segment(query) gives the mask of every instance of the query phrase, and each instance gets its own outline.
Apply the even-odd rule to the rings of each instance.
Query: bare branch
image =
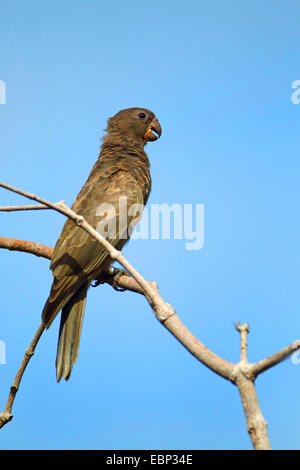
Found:
[[[23,206],[0,206],[0,211],[7,212],[16,211],[35,210],[42,210],[46,209],[49,210],[49,207],[48,207],[44,205],[27,205]]]
[[[247,336],[249,332],[249,326],[246,322],[246,324],[241,324],[237,322],[235,325],[238,332],[239,330],[241,338],[240,353],[240,357],[241,361],[247,361]]]
[[[5,248],[12,251],[16,251],[25,252],[49,259],[51,259],[53,249],[47,246],[34,242],[21,240],[12,238],[0,237],[0,248]]]
[[[11,412],[15,397],[18,391],[22,377],[29,362],[34,353],[35,349],[42,334],[45,328],[44,324],[41,323],[33,339],[28,348],[25,352],[24,358],[16,375],[13,383],[10,389],[10,393],[4,410],[0,415],[0,428],[4,426],[8,422],[12,419],[13,416]]]
[[[42,199],[35,195],[19,189],[7,184],[3,182],[0,182],[0,187],[2,187],[8,190],[16,193],[32,200],[34,200],[41,203],[44,207],[44,205],[48,207],[55,208],[56,204],[63,203],[63,201],[61,201],[57,203],[51,203]],[[45,202],[48,202],[46,205]]]
[[[248,432],[254,448],[257,450],[271,450],[271,447],[267,431],[267,423],[264,418],[261,411],[254,382],[248,376],[247,378],[241,370],[237,377],[236,384],[238,387],[246,419]]]
[[[249,326],[246,322],[245,324],[236,323],[236,329],[240,332],[241,340],[241,360],[236,366],[234,374],[235,376],[235,383],[238,387],[245,415],[246,419],[248,432],[254,447],[257,450],[270,450],[271,447],[267,431],[267,423],[262,414],[258,399],[253,376],[249,370],[250,365],[247,358],[247,336],[249,332]]]
[[[296,351],[300,349],[300,340],[297,340],[277,353],[264,359],[250,365],[250,370],[254,377],[283,361],[292,355]]]

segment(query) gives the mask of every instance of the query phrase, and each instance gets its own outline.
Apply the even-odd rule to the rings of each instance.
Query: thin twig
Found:
[[[25,353],[24,358],[15,377],[14,381],[11,387],[8,399],[4,411],[0,415],[0,428],[4,426],[8,422],[13,418],[12,412],[12,407],[17,393],[19,389],[20,383],[26,368],[30,360],[34,353],[35,349],[42,334],[45,328],[45,324],[41,323],[34,336],[34,337]]]
[[[300,340],[297,340],[277,353],[270,356],[264,359],[250,365],[250,371],[253,375],[255,377],[263,372],[285,360],[289,357],[296,351],[300,349]]]
[[[241,361],[247,361],[247,336],[249,332],[249,326],[247,323],[243,324],[241,324],[237,322],[235,325],[238,332],[239,330],[241,339],[240,348],[240,357]]]
[[[0,206],[0,211],[6,212],[17,211],[36,210],[49,210],[49,207],[46,206],[41,204],[42,205],[33,205],[15,206]]]

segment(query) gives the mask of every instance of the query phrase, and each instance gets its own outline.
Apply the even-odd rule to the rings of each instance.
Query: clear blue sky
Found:
[[[153,109],[163,128],[162,139],[146,147],[152,164],[153,189],[149,203],[205,204],[205,241],[202,251],[186,251],[184,240],[137,240],[130,242],[123,253],[148,280],[156,280],[165,299],[173,304],[183,322],[205,345],[229,361],[239,360],[239,337],[233,326],[235,321],[250,323],[249,360],[263,359],[300,337],[299,240],[299,149],[300,105],[292,104],[292,82],[300,78],[299,34],[300,5],[298,1],[269,0],[239,1],[119,1],[12,1],[0,5],[0,79],[6,82],[6,105],[0,104],[1,180],[55,201],[73,202],[97,157],[107,118],[124,107],[141,106]],[[251,449],[237,389],[201,365],[159,324],[141,295],[114,292],[108,285],[89,292],[79,357],[69,382],[56,383],[54,367],[59,320],[44,334],[24,377],[13,411],[14,420],[1,430],[0,447],[8,449]],[[6,365],[0,365],[0,402],[3,409],[15,372],[38,324],[52,282],[48,261],[28,255],[0,250],[1,318],[0,339],[6,343]],[[271,443],[275,449],[300,449],[299,407],[300,369],[289,360],[258,378],[257,387],[264,417],[268,421]],[[30,240],[54,246],[65,219],[59,214],[45,212],[1,213],[1,235]],[[24,203],[24,199],[0,189],[0,205]]]

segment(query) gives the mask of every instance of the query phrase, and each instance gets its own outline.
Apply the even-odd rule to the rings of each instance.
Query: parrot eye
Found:
[[[144,119],[146,116],[146,114],[142,112],[141,111],[138,115],[139,118]]]

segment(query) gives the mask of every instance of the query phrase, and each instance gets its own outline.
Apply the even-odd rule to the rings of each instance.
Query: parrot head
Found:
[[[115,133],[128,137],[128,136],[135,141],[142,142],[144,146],[149,141],[155,141],[161,136],[162,130],[159,122],[152,111],[144,108],[128,108],[118,112],[116,115],[109,119],[106,131],[111,135]]]

